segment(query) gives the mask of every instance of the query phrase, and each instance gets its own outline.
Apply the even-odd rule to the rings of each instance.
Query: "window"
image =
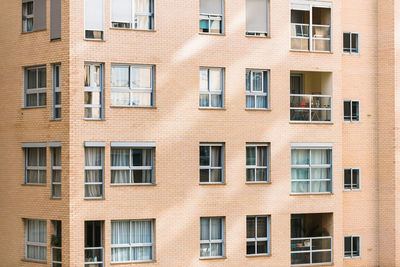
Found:
[[[25,148],[25,184],[46,184],[46,147],[32,147],[28,148]]]
[[[22,0],[22,32],[30,32],[44,30],[46,29],[46,0]]]
[[[62,265],[62,222],[60,221],[52,221],[53,229],[53,234],[51,238],[52,254],[52,267],[61,267]]]
[[[200,0],[200,33],[220,34],[224,33],[223,32],[223,19],[224,15],[223,0]]]
[[[50,3],[50,39],[53,40],[61,39],[61,21],[62,17],[61,12],[62,11],[61,4],[61,0],[51,0]]]
[[[103,111],[103,79],[102,64],[85,64],[85,68],[84,95],[85,119],[102,119]]]
[[[85,221],[85,266],[90,267],[103,267],[103,222],[101,221]]]
[[[153,220],[133,220],[129,221],[111,221],[111,262],[124,262],[147,261],[153,260]]]
[[[153,0],[111,0],[111,26],[115,28],[137,29],[142,30],[152,30],[154,22],[153,4]]]
[[[37,220],[27,219],[26,222],[26,259],[42,261],[46,261],[47,249],[47,237],[46,220]]]
[[[25,107],[42,107],[46,106],[46,66],[41,66],[39,67],[30,67],[25,69]]]
[[[103,148],[99,147],[85,147],[85,198],[103,198],[103,173],[104,161]]]
[[[59,64],[55,64],[57,65],[53,65],[53,119],[60,119],[61,117],[61,65]]]
[[[224,176],[223,163],[224,159],[223,150],[223,144],[200,144],[200,183],[224,183]]]
[[[246,0],[246,35],[253,36],[268,37],[269,12],[268,7],[269,9],[269,0]]]
[[[219,257],[223,257],[225,253],[224,250],[224,225],[225,217],[201,217],[200,220],[200,257],[202,258]]]
[[[85,0],[85,35],[85,39],[89,39],[102,40],[104,39],[104,0]]]
[[[51,148],[52,158],[52,185],[51,189],[52,194],[52,198],[61,198],[61,147],[53,147]]]
[[[344,33],[343,34],[343,52],[349,54],[358,54],[359,52],[359,35],[358,33],[346,32]]]
[[[291,183],[292,185],[291,189],[292,193],[300,193],[304,194],[309,193],[327,193],[331,192],[332,170],[332,161],[331,148],[292,148],[291,153]]]
[[[246,181],[251,183],[252,182],[269,182],[269,173],[268,169],[269,161],[269,146],[266,144],[246,144]]]
[[[199,102],[200,107],[211,108],[223,108],[223,68],[200,68],[200,104]]]
[[[361,237],[359,236],[353,235],[351,236],[345,236],[344,239],[344,257],[347,258],[357,258],[361,256],[361,252],[360,245],[361,247],[360,241]]]
[[[359,122],[360,120],[360,112],[359,101],[355,100],[345,100],[344,103],[344,121],[349,122]]]
[[[268,85],[269,87],[268,71],[258,70],[246,70],[246,109],[269,109],[268,98]]]
[[[247,246],[247,255],[262,255],[269,254],[270,249],[269,240],[270,216],[247,216],[247,240],[246,238]]]
[[[350,168],[352,169],[344,169],[344,189],[347,190],[359,190],[360,188],[360,169],[356,169]]]
[[[111,184],[152,184],[153,182],[154,149],[155,148],[111,148]]]
[[[129,106],[150,107],[154,105],[154,66],[148,65],[113,65],[111,73],[111,105],[116,106]]]

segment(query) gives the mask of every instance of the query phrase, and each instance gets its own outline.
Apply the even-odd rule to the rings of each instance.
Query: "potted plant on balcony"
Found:
[[[60,237],[56,235],[52,235],[51,238],[51,245],[54,247],[61,247],[61,239]]]

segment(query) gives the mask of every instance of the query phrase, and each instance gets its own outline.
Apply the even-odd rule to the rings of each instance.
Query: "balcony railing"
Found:
[[[320,237],[298,238],[291,238],[291,265],[302,265],[325,264],[332,264],[332,236],[327,236],[325,237]]]
[[[291,49],[295,50],[306,51],[328,52],[332,49],[330,48],[331,38],[331,25],[319,25],[313,24],[311,28],[312,35],[310,35],[310,24],[295,23],[291,23]],[[311,37],[312,43],[310,44],[310,39]],[[309,46],[312,45],[312,50]]]
[[[103,247],[91,247],[89,248],[85,248],[85,267],[103,267]]]
[[[61,267],[62,265],[62,248],[60,247],[52,247],[52,267]]]
[[[290,94],[290,120],[296,122],[331,122],[331,110],[332,112],[331,103],[331,96],[327,95],[316,95],[294,94]]]

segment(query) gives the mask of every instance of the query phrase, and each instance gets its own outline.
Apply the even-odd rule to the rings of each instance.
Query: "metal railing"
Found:
[[[102,247],[86,247],[85,250],[85,266],[92,267],[103,267],[103,252],[104,248]]]
[[[291,240],[291,265],[302,265],[325,264],[332,264],[332,236],[326,236],[324,237],[315,237],[293,238]]]
[[[330,45],[331,41],[331,25],[321,25],[313,24],[313,25],[301,23],[291,23],[291,49],[295,50],[306,51],[310,51],[329,52],[331,49]]]
[[[317,95],[295,94],[290,94],[290,121],[311,122],[331,122],[332,103],[332,97],[329,95]]]

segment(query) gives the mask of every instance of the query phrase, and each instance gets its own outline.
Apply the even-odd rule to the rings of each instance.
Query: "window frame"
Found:
[[[101,146],[85,146],[84,149],[84,195],[84,199],[92,200],[93,199],[104,199],[105,197],[105,185],[104,178],[105,160],[104,162],[105,156],[105,147]],[[101,150],[101,166],[86,166],[86,160],[85,155],[87,147],[88,148],[100,148]],[[101,170],[102,172],[102,182],[86,182],[86,170]],[[101,185],[102,189],[101,196],[97,197],[92,197],[86,196],[86,186],[88,185]]]
[[[61,89],[62,91],[61,80],[61,64],[59,63],[55,63],[57,64],[53,64],[53,76],[52,74],[53,79],[52,84],[53,90],[53,112],[52,119],[55,120],[61,120],[62,116],[61,111],[62,111],[61,107],[62,109],[62,94]],[[60,104],[56,104],[56,94],[59,93],[60,95]],[[57,113],[56,112],[57,109],[59,109],[59,117],[56,116]],[[57,78],[59,83],[57,87],[57,85]],[[58,76],[57,73],[57,68],[58,70]]]
[[[47,105],[47,66],[45,65],[40,65],[36,66],[24,67],[24,108],[45,108]],[[29,79],[28,75],[28,71],[33,71],[31,70],[35,70],[36,80],[36,87],[34,88],[29,88],[28,90]],[[44,69],[46,75],[45,80],[46,87],[39,87],[39,70],[41,70]],[[37,96],[36,105],[28,106],[27,96],[29,95],[33,95],[36,94]],[[40,94],[44,94],[43,93],[45,94],[45,103],[44,105],[40,105]],[[27,92],[30,91],[29,93]]]
[[[246,99],[246,105],[245,109],[248,110],[270,110],[270,101],[269,97],[270,85],[270,70],[264,69],[246,69],[246,88],[245,92],[246,96],[245,101]],[[254,91],[253,88],[253,79],[254,73],[261,73],[262,77],[262,83],[263,89],[260,93],[260,91]],[[265,96],[266,98],[266,106],[265,108],[261,108],[257,107],[257,97],[259,97],[260,96]],[[254,108],[250,107],[247,106],[247,96],[254,96],[254,104],[255,102]],[[247,73],[250,73],[250,91],[247,90],[247,85],[248,83],[247,78]]]
[[[110,81],[111,87],[111,96],[110,107],[126,107],[131,108],[129,107],[138,108],[155,108],[155,65],[147,64],[111,64],[111,76],[113,67],[129,67],[129,87],[113,87]],[[140,67],[147,68],[151,67],[151,89],[147,88],[133,88],[133,69],[136,68],[142,68]],[[151,93],[151,105],[133,105],[132,102],[133,97],[131,96],[135,93]],[[112,93],[129,93],[129,105],[119,105],[113,104],[112,99]]]
[[[47,222],[46,220],[38,219],[25,219],[25,259],[29,261],[42,262],[47,262]],[[29,221],[35,221],[44,222],[46,227],[45,228],[45,238],[46,238],[45,242],[36,242],[28,241],[29,231],[29,226],[28,228]],[[28,255],[28,246],[41,247],[45,248],[46,253],[45,254],[45,259],[39,259],[29,258]]]
[[[224,258],[225,256],[225,217],[223,216],[213,216],[209,217],[200,217],[200,259],[215,259]],[[208,244],[210,248],[212,244],[221,244],[222,254],[223,255],[217,256],[201,256],[201,245],[203,244]],[[221,220],[221,235],[222,239],[211,239],[211,219],[216,218]],[[208,235],[208,240],[202,240],[201,237],[201,219],[207,219],[209,220]],[[210,251],[211,253],[211,248]]]
[[[113,6],[112,1],[114,1],[115,0],[111,0],[110,5],[110,28],[113,29],[125,29],[129,30],[148,31],[155,31],[155,13],[154,9],[155,5],[154,4],[154,0],[149,0],[150,8],[150,12],[136,12],[135,4],[135,0],[130,0],[132,9],[131,14],[131,21],[129,22],[114,22],[112,19],[112,12]],[[148,29],[139,29],[134,27],[137,16],[147,16],[150,21],[150,28]],[[114,23],[125,24],[129,24],[129,28],[123,27],[118,27],[114,26]]]
[[[249,184],[266,184],[270,183],[270,143],[246,143],[246,183]],[[266,154],[267,166],[263,167],[257,165],[258,154],[257,151],[257,147],[266,147]],[[256,149],[256,154],[255,152],[256,157],[255,159],[256,165],[247,165],[247,148],[249,147],[255,147]],[[263,181],[257,180],[257,169],[266,169],[267,177],[266,181]],[[255,181],[248,181],[247,178],[247,169],[254,169],[255,171]]]
[[[343,190],[346,191],[360,191],[361,189],[361,168],[357,167],[353,168],[344,168],[343,171]],[[346,188],[345,185],[345,174],[346,170],[350,170],[351,175],[350,178],[351,181],[350,188]],[[354,187],[353,178],[353,171],[356,170],[358,171],[358,187]]]
[[[225,108],[225,98],[224,100],[225,87],[224,89],[225,68],[221,67],[200,67],[199,74],[199,109],[216,109],[216,110]],[[210,88],[210,70],[219,70],[220,72],[220,83],[221,90],[214,90]],[[201,71],[206,69],[207,73],[207,91],[202,91],[201,84]],[[213,107],[211,103],[212,103],[212,95],[220,95],[221,97],[221,106],[219,107]],[[201,95],[208,95],[208,106],[201,106],[200,103],[200,99]]]
[[[114,244],[113,245],[111,240],[110,242],[110,248],[111,252],[110,255],[110,259],[111,263],[131,263],[150,262],[154,261],[154,227],[155,219],[133,219],[131,220],[112,220],[111,223],[111,239],[112,241],[112,222],[129,222],[129,243],[127,244]],[[134,222],[150,222],[151,224],[151,243],[132,243],[131,241],[132,227],[133,229]],[[139,247],[151,247],[151,259],[149,260],[132,260],[131,257],[132,256],[131,251],[133,248],[137,248]],[[129,248],[129,261],[113,261],[112,258],[112,249],[114,248]]]
[[[225,170],[224,172],[225,166],[225,144],[223,143],[200,143],[199,148],[199,184],[201,185],[206,184],[204,185],[213,184],[225,184]],[[212,167],[211,164],[212,161],[211,156],[212,155],[211,150],[212,147],[220,147],[221,149],[220,154],[221,152],[221,167]],[[210,151],[209,158],[209,164],[208,166],[204,165],[200,165],[200,147],[202,146],[211,148],[208,150]],[[210,182],[211,172],[212,169],[216,169],[221,170],[221,181],[219,182]],[[208,182],[201,182],[200,175],[200,171],[202,170],[208,170]]]
[[[34,1],[29,1],[27,2],[23,2],[22,5],[22,32],[25,33],[34,32]],[[32,19],[32,29],[28,31],[27,26],[27,21],[30,19]],[[29,14],[28,16],[27,12],[28,8],[26,7],[31,3],[32,5],[32,14]]]
[[[100,93],[100,104],[85,104],[85,98],[83,102],[84,104],[84,120],[104,120],[104,65],[103,63],[99,63],[85,62],[84,67],[89,66],[90,70],[89,72],[90,78],[89,83],[90,81],[90,86],[85,86],[85,83],[84,86],[84,93],[89,92],[96,93],[96,92]],[[85,116],[85,109],[87,108],[99,108],[100,110],[100,114],[99,118],[89,118]],[[93,68],[97,66],[100,67],[99,76],[99,87],[94,87],[92,83],[93,83]],[[86,75],[86,73],[84,70],[84,75]]]
[[[62,191],[61,193],[62,187],[62,153],[61,146],[53,146],[55,147],[51,147],[51,198],[54,199],[61,199],[62,197]],[[55,154],[57,149],[61,150],[60,151],[60,161],[61,165],[59,166],[55,165],[54,160],[54,152]],[[60,171],[60,182],[54,182],[54,175],[53,171]],[[60,188],[60,196],[56,196],[54,193],[54,185],[58,186],[59,184]]]
[[[343,32],[343,38],[342,36],[343,44],[343,54],[350,55],[359,55],[360,53],[360,33],[358,32],[354,32],[347,31]],[[353,35],[357,35],[357,52],[353,52],[352,49],[352,42],[353,44],[352,37]],[[349,48],[345,48],[344,45],[344,36],[345,34],[349,34],[350,42],[350,46]],[[350,51],[345,51],[345,49],[347,49]]]
[[[352,100],[346,99],[344,100],[343,101],[343,122],[348,123],[357,123],[361,122],[361,109],[360,100]],[[353,102],[358,104],[357,118],[355,121],[353,118],[353,114],[352,116],[353,110]],[[350,114],[351,115],[347,116],[345,114],[344,106],[346,102],[350,102]],[[349,117],[349,119],[346,119],[346,117]]]
[[[270,233],[271,223],[271,216],[269,215],[247,215],[246,218],[246,256],[262,256],[271,255],[270,241],[271,231]],[[267,230],[266,228],[267,237],[260,237],[262,238],[257,237],[257,218],[263,218],[261,217],[265,217],[267,221]],[[254,218],[255,220],[255,237],[253,238],[248,238],[247,235],[247,218]],[[258,241],[263,242],[263,241],[267,241],[268,250],[267,253],[257,253],[257,243]],[[248,254],[247,251],[247,243],[250,242],[254,242],[255,244],[255,254]]]
[[[361,235],[345,235],[344,238],[344,247],[343,255],[344,259],[350,259],[357,258],[361,258],[362,252],[361,244],[362,245],[361,239]],[[353,256],[354,250],[353,252],[353,247],[354,237],[358,238],[359,244],[359,255]],[[351,255],[352,256],[346,256],[346,252],[345,248],[346,238],[350,238],[351,242],[351,251],[349,251]]]
[[[43,146],[39,146],[41,147],[24,147],[25,159],[25,185],[37,185],[42,186],[47,184],[47,147]],[[40,160],[40,149],[44,149],[45,153],[45,161],[46,165],[44,166],[37,165],[33,166],[29,166],[28,164],[29,160],[29,149],[37,149],[36,158],[37,156],[37,164],[39,164]],[[30,170],[39,172],[38,173],[38,181],[39,182],[35,183],[28,182],[28,171]],[[45,171],[45,183],[41,183],[40,180],[40,171]]]

